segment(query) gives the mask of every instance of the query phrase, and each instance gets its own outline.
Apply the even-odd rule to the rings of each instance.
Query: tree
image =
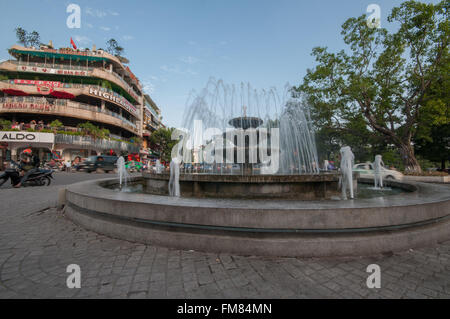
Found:
[[[32,46],[39,47],[41,43],[39,33],[36,31],[29,33],[21,27],[18,27],[14,30],[16,31],[16,35],[18,42],[22,44],[26,47]]]
[[[108,40],[106,44],[107,44],[107,52],[109,52],[111,54],[119,57],[123,55],[124,51],[123,47],[120,46],[116,40],[112,38],[113,39]]]
[[[169,162],[171,161],[171,153],[172,149],[177,142],[176,140],[172,140],[172,133],[174,130],[174,128],[160,128],[152,133],[149,140],[150,146],[151,149],[160,153],[160,158],[162,161]]]
[[[32,33],[28,35],[28,42],[30,46],[40,47],[41,42],[40,40],[40,36],[38,32],[34,31]]]
[[[412,140],[418,126],[420,113],[427,90],[436,82],[440,64],[448,49],[449,30],[448,13],[449,2],[444,0],[437,5],[408,1],[393,9],[388,18],[389,23],[395,23],[400,27],[392,33],[383,28],[369,28],[365,15],[358,18],[350,18],[343,24],[341,33],[348,49],[335,53],[329,53],[326,47],[315,47],[312,53],[318,64],[314,70],[308,70],[302,84],[294,90],[306,93],[316,118],[323,118],[322,122],[331,128],[345,128],[355,114],[361,114],[368,129],[383,136],[398,148],[406,169],[416,171],[422,171],[415,155]]]
[[[423,105],[419,117],[419,123],[415,139],[415,148],[416,152],[426,159],[436,162],[440,162],[442,169],[446,168],[446,161],[450,159],[450,56],[447,51],[441,62],[437,79],[429,89],[425,95]]]
[[[18,27],[14,30],[16,31],[16,36],[19,43],[24,45],[26,48],[28,45],[27,31],[20,27]]]

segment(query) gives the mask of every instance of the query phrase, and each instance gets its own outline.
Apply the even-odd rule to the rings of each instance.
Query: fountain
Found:
[[[331,199],[339,196],[338,188],[339,174],[335,172],[320,173],[320,168],[313,130],[308,109],[301,98],[293,97],[287,87],[284,93],[280,94],[274,89],[258,91],[247,85],[242,84],[239,91],[235,86],[225,84],[221,81],[210,80],[205,88],[191,100],[186,109],[183,124],[184,129],[176,131],[173,137],[181,139],[172,151],[172,158],[176,158],[180,163],[180,196],[203,198],[276,198],[309,200],[320,199]],[[146,183],[144,191],[150,194],[167,195],[170,181],[170,174],[146,174],[144,176]]]
[[[157,168],[156,173],[143,172],[142,177],[132,178],[128,183],[139,185],[143,189],[133,193],[119,192],[122,183],[121,178],[85,182],[68,186],[66,193],[66,215],[75,222],[91,230],[117,238],[181,249],[248,255],[311,257],[372,255],[430,245],[450,239],[450,194],[445,186],[387,180],[383,192],[371,190],[367,185],[373,185],[373,179],[363,179],[352,172],[354,156],[349,147],[341,148],[340,172],[330,171],[321,172],[308,107],[300,98],[291,96],[288,90],[280,96],[275,89],[256,91],[249,85],[241,85],[240,89],[212,79],[204,89],[189,100],[183,124],[184,130],[176,131],[173,136],[180,139],[173,151],[169,174]],[[381,157],[374,160],[381,165]]]
[[[380,155],[376,155],[375,158],[375,160],[373,164],[374,170],[374,187],[377,188],[383,188],[383,177],[381,171],[384,164],[382,160],[382,156]]]

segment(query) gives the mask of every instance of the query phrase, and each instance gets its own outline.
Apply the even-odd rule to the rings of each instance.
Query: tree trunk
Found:
[[[444,170],[446,169],[446,159],[442,159],[441,162],[441,169]]]
[[[415,156],[413,146],[409,143],[403,143],[400,145],[398,145],[401,156],[405,167],[405,171],[421,173],[423,171],[422,170]]]

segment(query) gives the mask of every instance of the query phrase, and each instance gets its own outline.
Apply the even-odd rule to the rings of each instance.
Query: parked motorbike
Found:
[[[39,168],[36,172],[32,173],[22,185],[23,186],[43,186],[47,185],[48,187],[51,183],[51,180],[54,179],[52,175],[53,174],[53,170]],[[12,185],[17,185],[20,181],[22,177],[20,175],[20,165],[12,160],[11,163],[10,168],[7,168],[0,176],[0,186],[1,186],[10,179]]]

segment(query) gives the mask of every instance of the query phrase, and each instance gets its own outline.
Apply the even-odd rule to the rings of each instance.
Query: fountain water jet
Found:
[[[373,162],[374,170],[374,187],[377,188],[383,188],[383,179],[381,171],[384,164],[382,160],[382,156],[380,155],[376,155],[375,157],[375,161]]]
[[[250,84],[241,83],[240,90],[233,85],[226,84],[221,80],[210,79],[204,89],[198,94],[193,94],[193,98],[188,101],[182,126],[187,132],[196,132],[196,123],[201,123],[202,127],[216,129],[221,132],[246,131],[256,130],[256,143],[260,142],[259,131],[264,128],[270,133],[272,129],[279,129],[279,160],[277,172],[271,174],[287,174],[291,175],[310,174],[318,174],[320,170],[313,128],[311,124],[310,114],[305,102],[300,97],[293,97],[291,87],[287,84],[284,91],[281,95],[274,87],[268,90],[257,90],[252,88]],[[256,161],[242,163],[235,160],[234,164],[240,165],[240,169],[229,174],[252,175],[254,166],[245,164],[258,164],[262,162],[259,155]],[[205,145],[210,141],[198,137],[199,134],[194,133],[186,145],[191,151],[199,153],[195,146]],[[213,171],[208,173],[215,174],[225,174],[221,166],[214,165]],[[252,148],[246,141],[245,151],[247,155]],[[232,147],[241,148],[235,141],[231,140]],[[223,148],[229,148],[226,142]]]
[[[117,161],[117,165],[119,180],[120,189],[122,189],[123,185],[127,186],[127,183],[129,178],[129,174],[125,166],[125,161],[123,157],[121,155]]]
[[[354,197],[353,173],[354,159],[354,155],[351,150],[350,146],[345,146],[340,149],[341,161],[340,167],[341,171],[340,186],[342,190],[342,199],[347,200],[347,189],[350,193],[350,198],[353,199]]]
[[[180,186],[179,179],[180,169],[179,164],[176,160],[172,160],[170,163],[170,177],[168,186],[169,190],[169,195],[173,197],[179,197],[180,195]]]

